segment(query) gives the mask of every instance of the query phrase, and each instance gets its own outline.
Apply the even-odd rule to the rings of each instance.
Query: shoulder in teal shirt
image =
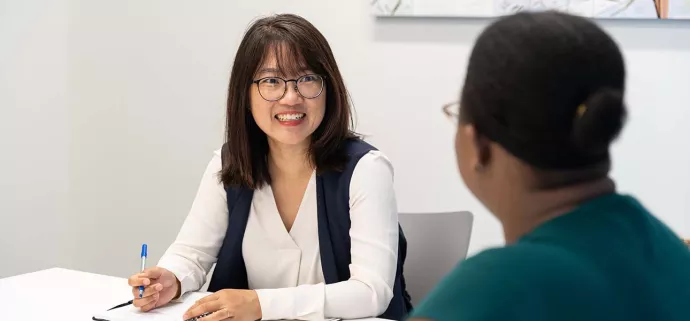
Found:
[[[690,252],[682,240],[648,212],[633,198],[612,193],[588,202],[569,213],[549,221],[510,246],[485,251],[460,263],[413,312],[412,317],[436,320],[481,321],[506,320],[575,320],[579,321],[602,320],[623,320],[690,321]]]

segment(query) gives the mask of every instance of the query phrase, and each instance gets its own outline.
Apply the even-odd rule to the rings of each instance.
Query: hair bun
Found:
[[[588,155],[595,155],[607,153],[610,145],[616,138],[620,132],[624,124],[626,117],[626,109],[623,100],[623,94],[621,90],[605,88],[596,92],[587,99],[584,103],[584,107],[576,113],[573,126],[572,137],[575,146],[582,152]]]

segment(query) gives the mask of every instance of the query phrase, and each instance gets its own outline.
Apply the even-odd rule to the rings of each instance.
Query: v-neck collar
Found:
[[[266,185],[266,189],[264,197],[267,197],[270,201],[270,210],[271,214],[268,214],[266,218],[271,226],[271,229],[279,234],[278,237],[281,243],[288,242],[296,246],[294,237],[299,234],[305,223],[301,223],[304,219],[307,203],[317,196],[313,194],[317,191],[315,187],[316,181],[316,172],[314,171],[311,176],[304,192],[293,223],[290,230],[288,231],[283,222],[280,215],[272,188],[270,185]],[[315,198],[312,202],[316,202]]]

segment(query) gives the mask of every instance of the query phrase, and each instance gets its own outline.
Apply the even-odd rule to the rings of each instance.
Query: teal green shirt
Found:
[[[412,313],[412,317],[436,320],[472,321],[515,320],[536,321],[547,320],[608,321],[617,320],[690,321],[690,252],[684,242],[631,197],[612,194],[585,203],[573,211],[545,223],[510,246],[485,251],[460,263]]]

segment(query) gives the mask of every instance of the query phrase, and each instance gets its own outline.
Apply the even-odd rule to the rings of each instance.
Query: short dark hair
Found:
[[[549,170],[569,170],[585,168],[609,162],[609,146],[622,129],[626,114],[623,98],[625,87],[625,69],[622,55],[617,45],[603,30],[586,18],[550,11],[546,12],[524,12],[502,18],[490,25],[479,37],[472,52],[461,97],[461,122],[474,124],[477,132],[502,146],[513,155],[538,169]]]
[[[307,67],[317,74],[325,77],[326,108],[324,118],[319,126],[312,135],[309,151],[309,155],[317,171],[340,169],[345,164],[344,145],[346,140],[356,137],[352,129],[351,102],[330,46],[324,36],[309,22],[303,18],[292,14],[280,14],[259,19],[250,25],[239,46],[233,65],[228,89],[226,131],[226,147],[222,155],[224,160],[220,176],[221,181],[226,185],[239,186],[254,189],[270,182],[267,159],[269,149],[266,135],[257,125],[251,113],[249,92],[256,73],[270,53],[274,54],[277,61],[277,67],[282,74],[296,74],[302,67]]]

